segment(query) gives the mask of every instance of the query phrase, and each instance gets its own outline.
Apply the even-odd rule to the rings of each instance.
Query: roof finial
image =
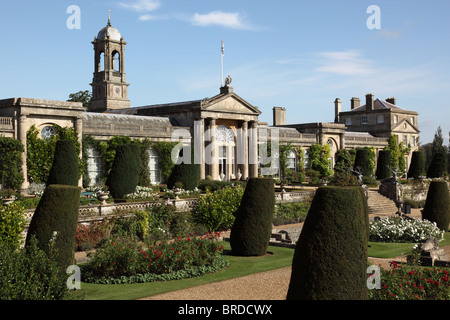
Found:
[[[110,11],[112,10],[108,10],[108,21],[107,25],[110,26],[111,26],[110,17]]]

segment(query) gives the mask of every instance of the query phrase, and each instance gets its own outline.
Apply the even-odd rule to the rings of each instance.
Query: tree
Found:
[[[238,210],[237,211],[234,223],[231,229],[230,240],[233,255],[248,256],[260,256],[265,254],[270,240],[275,201],[274,182],[272,178],[250,178],[247,184]]]
[[[425,205],[423,210],[422,219],[427,220],[432,222],[436,222],[437,226],[440,230],[448,231],[450,220],[450,200],[449,195],[448,186],[446,181],[432,181],[429,187],[426,200]]]
[[[331,147],[327,144],[323,146],[319,144],[313,144],[310,148],[309,159],[310,157],[310,165],[311,169],[319,172],[322,177],[326,177],[332,174],[330,167],[331,163],[330,158]]]
[[[442,130],[440,126],[439,126],[434,136],[434,138],[432,144],[432,156],[439,152],[444,152],[446,151],[443,145],[443,141]]]
[[[173,167],[171,174],[168,180],[167,185],[170,189],[174,187],[175,183],[180,182],[185,190],[194,190],[199,185],[200,179],[200,164],[194,163],[194,152],[192,151],[191,159],[191,163],[185,163],[183,162]],[[182,157],[183,148],[180,152],[180,157]]]
[[[391,153],[390,168],[395,171],[399,169],[399,160],[401,156],[401,152],[399,146],[396,135],[392,135],[389,139],[388,146],[386,149],[390,150]]]
[[[368,177],[373,175],[374,168],[374,164],[372,158],[373,158],[371,154],[369,153],[373,152],[368,148],[358,148],[356,152],[356,155],[354,165],[354,170],[360,171],[360,173],[364,176]]]
[[[114,199],[123,199],[126,194],[129,194],[134,192],[136,188],[140,169],[140,148],[138,144],[130,143],[131,144],[119,145],[117,148],[113,164],[106,183],[109,188],[111,195]]]
[[[352,158],[349,151],[346,149],[338,149],[335,155],[336,162],[334,168],[335,175],[337,173],[348,173],[350,170],[352,166]]]
[[[91,91],[87,90],[83,91],[77,91],[79,92],[69,94],[69,100],[66,101],[81,102],[82,102],[83,106],[85,109],[85,111],[89,111],[89,109],[91,104],[92,94],[91,96]]]
[[[368,295],[366,282],[367,278],[366,270],[367,266],[367,250],[369,233],[368,229],[369,223],[366,202],[360,187],[319,187],[316,192],[297,243],[292,264],[292,271],[287,296],[288,300],[300,299],[305,300],[356,300],[367,299]]]

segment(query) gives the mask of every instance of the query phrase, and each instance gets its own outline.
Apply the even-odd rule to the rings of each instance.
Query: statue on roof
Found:
[[[225,86],[230,86],[230,85],[232,81],[232,77],[231,79],[230,75],[228,75],[225,80]]]

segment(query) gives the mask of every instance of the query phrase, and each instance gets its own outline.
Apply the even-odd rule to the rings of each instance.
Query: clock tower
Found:
[[[95,112],[104,112],[113,109],[124,109],[130,107],[130,102],[127,95],[127,89],[129,85],[126,81],[126,75],[124,71],[124,52],[126,43],[117,29],[111,26],[110,17],[108,13],[108,21],[107,26],[100,30],[97,36],[92,43],[94,45],[95,59],[95,67],[92,84],[92,98],[90,111]]]

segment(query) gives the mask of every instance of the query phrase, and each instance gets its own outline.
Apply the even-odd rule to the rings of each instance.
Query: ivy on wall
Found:
[[[73,128],[66,128],[55,125],[53,127],[57,133],[48,139],[43,139],[39,137],[39,132],[34,125],[27,131],[27,169],[28,181],[38,183],[46,183],[52,164],[57,140],[68,139],[73,141],[78,154],[80,154],[80,145],[78,142],[78,132]],[[84,165],[81,162],[80,169],[80,177],[83,172]]]
[[[114,136],[106,141],[98,141],[89,135],[83,135],[83,155],[84,163],[87,163],[88,154],[87,153],[88,148],[94,148],[99,154],[103,162],[103,166],[104,170],[102,178],[105,179],[108,175],[111,169],[115,157],[117,146],[123,144],[136,143],[140,145],[140,150],[141,165],[138,183],[141,186],[148,186],[153,181],[150,181],[150,173],[149,162],[150,158],[149,153],[150,148],[156,149],[159,155],[159,168],[160,168],[163,181],[167,181],[175,164],[171,161],[171,152],[177,143],[178,142],[153,142],[148,139],[141,140],[139,139],[133,139],[128,136]],[[86,187],[88,179],[85,174],[83,182]]]

